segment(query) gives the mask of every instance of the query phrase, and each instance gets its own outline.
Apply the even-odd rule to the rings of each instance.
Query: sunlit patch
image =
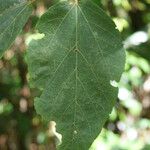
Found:
[[[72,5],[75,3],[72,1],[70,1],[69,4]]]
[[[137,129],[131,128],[127,130],[127,136],[129,140],[136,140],[138,136],[138,132],[135,130]]]
[[[43,33],[37,33],[33,34],[27,35],[25,43],[27,44],[25,45],[29,45],[32,40],[39,40],[44,38],[45,36],[45,34]]]
[[[77,131],[75,129],[74,132],[75,136],[77,133]]]
[[[63,2],[68,0],[60,0],[60,2]]]
[[[110,80],[110,85],[112,85],[114,87],[118,87],[118,83],[114,80]]]
[[[143,87],[144,91],[149,92],[150,92],[150,77],[148,77],[148,79],[144,82]]]
[[[119,121],[117,124],[118,129],[121,131],[125,131],[127,127],[126,128],[126,124],[122,121]]]
[[[62,142],[62,135],[56,131],[56,122],[54,121],[50,121],[49,126],[48,132],[48,136],[55,139],[55,143],[56,145],[60,145]]]
[[[22,112],[26,112],[28,108],[28,104],[26,99],[22,98],[19,103],[21,113]]]
[[[121,32],[130,25],[128,23],[125,19],[121,18],[114,18],[113,20],[116,26],[115,29],[119,30]]]
[[[7,61],[8,60],[12,59],[14,55],[14,51],[10,49],[11,50],[9,50],[4,53],[4,57]]]
[[[131,45],[135,45],[135,46],[139,45],[148,41],[148,37],[149,38],[147,33],[143,31],[139,31],[137,32],[136,32],[130,36],[130,37],[126,39],[125,43],[125,47],[129,47]]]
[[[132,96],[131,92],[127,89],[125,88],[119,88],[118,98],[122,101],[127,100],[125,99],[130,99]]]
[[[78,0],[70,0],[69,3],[71,5],[77,4],[76,5],[78,4]]]

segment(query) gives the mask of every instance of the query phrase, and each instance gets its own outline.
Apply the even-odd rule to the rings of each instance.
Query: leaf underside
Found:
[[[25,24],[30,15],[32,11],[31,3],[30,5],[28,1],[27,3],[27,0],[0,0],[0,57],[1,57],[4,51],[7,50],[12,43],[15,39],[17,35],[18,35]]]
[[[30,81],[33,87],[37,87],[43,91],[40,97],[35,99],[35,106],[37,113],[43,116],[44,119],[56,121],[58,132],[63,135],[63,144],[58,148],[65,150],[87,150],[93,141],[99,133],[114,105],[118,89],[111,86],[110,84],[110,80],[119,81],[124,68],[125,58],[125,53],[122,47],[122,42],[119,33],[115,28],[114,24],[101,8],[91,1],[82,1],[79,3],[60,2],[50,8],[41,18],[37,26],[38,32],[45,34],[45,38],[38,40],[33,40],[30,44],[27,57],[28,61],[30,77]]]

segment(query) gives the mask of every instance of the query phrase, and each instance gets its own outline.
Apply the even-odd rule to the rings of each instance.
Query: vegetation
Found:
[[[133,150],[142,150],[150,149],[150,62],[150,0],[100,0],[61,1],[39,0],[35,1],[17,0],[0,0],[0,53],[1,57],[0,62],[0,150],[37,150],[48,150],[59,149],[84,150],[88,149],[95,138],[90,150]],[[125,62],[125,55],[122,44],[122,40],[126,51],[126,64],[124,73],[122,74]],[[115,23],[118,30],[115,29]]]

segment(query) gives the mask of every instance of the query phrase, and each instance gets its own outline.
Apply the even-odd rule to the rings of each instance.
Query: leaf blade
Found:
[[[30,4],[26,1],[13,0],[13,1],[8,0],[6,1],[1,0],[0,15],[0,58],[6,49],[7,50],[12,43],[15,39],[16,37],[20,32],[22,28],[26,22],[30,15],[32,11],[32,9],[31,4]]]
[[[88,149],[93,140],[98,135],[110,112],[115,103],[115,99],[117,96],[117,90],[110,85],[110,80],[114,80],[119,81],[124,65],[125,55],[122,46],[119,34],[110,18],[96,5],[89,1],[85,2],[82,2],[78,5],[66,2],[58,4],[55,6],[42,17],[37,27],[40,32],[45,34],[44,38],[38,41],[32,41],[28,51],[29,71],[33,85],[43,89],[42,95],[38,98],[35,99],[35,107],[38,113],[48,120],[52,120],[56,121],[58,129],[63,136],[63,143],[60,147],[61,149],[84,150]],[[96,18],[92,17],[96,15],[89,11],[89,8],[98,12]],[[92,25],[96,22],[96,26]]]

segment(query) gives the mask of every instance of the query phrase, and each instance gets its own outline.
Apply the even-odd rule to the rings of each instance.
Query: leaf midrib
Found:
[[[85,62],[86,62],[95,78],[99,84],[99,80],[96,74],[93,69],[89,63],[86,58],[78,48],[78,28],[77,30],[78,26],[78,8],[79,8],[84,18],[87,23],[94,38],[97,44],[99,45],[97,40],[93,33],[93,32],[89,23],[86,17],[82,11],[79,5],[74,4],[66,14],[63,18],[59,25],[56,29],[54,34],[53,35],[53,36],[48,45],[46,48],[48,49],[50,45],[54,39],[56,35],[59,30],[59,29],[67,17],[74,7],[77,7],[75,8],[76,10],[76,32],[75,47],[75,54],[76,52],[75,61],[76,62],[75,69],[75,73],[76,71],[75,76],[76,81],[75,85],[76,83],[75,88],[75,96],[74,101],[76,104],[77,98],[77,86],[78,86],[77,82],[79,78],[78,75],[78,52],[82,57]],[[56,74],[59,69],[65,60],[74,49],[74,45],[73,47],[70,51],[68,48],[65,48],[69,50],[69,51],[62,60],[59,64],[55,71],[54,72],[52,77],[51,78],[51,83],[55,77]],[[104,58],[103,54],[102,57]],[[76,112],[76,107],[75,110]]]
[[[53,36],[50,41],[46,48],[47,50],[50,46],[50,45],[54,39],[56,35],[59,30],[59,29],[67,17],[74,7],[76,7],[76,40],[75,45],[76,51],[80,52],[81,53],[79,49],[78,50],[77,41],[77,34],[78,30],[77,32],[78,17],[78,8],[79,8],[84,18],[87,23],[92,34],[98,46],[100,46],[98,43],[98,42],[95,36],[94,35],[90,25],[86,17],[78,4],[75,3],[66,14],[63,18],[59,25],[56,29],[54,34],[53,35]],[[66,57],[67,59],[67,57],[72,50],[71,51],[67,48],[64,47],[64,48],[69,50],[69,51],[60,63],[54,72],[53,77],[51,77],[51,80],[54,80],[52,79],[56,76],[55,75],[65,60]],[[103,57],[103,53],[100,47],[99,47],[101,54],[101,55],[104,59],[105,61],[104,55]],[[76,65],[77,63],[77,55],[78,55],[76,52]],[[105,62],[105,66],[107,66],[106,60]],[[95,76],[96,76],[95,72],[94,75]],[[92,73],[93,73],[93,72],[91,69]],[[76,66],[77,68],[77,65]]]

